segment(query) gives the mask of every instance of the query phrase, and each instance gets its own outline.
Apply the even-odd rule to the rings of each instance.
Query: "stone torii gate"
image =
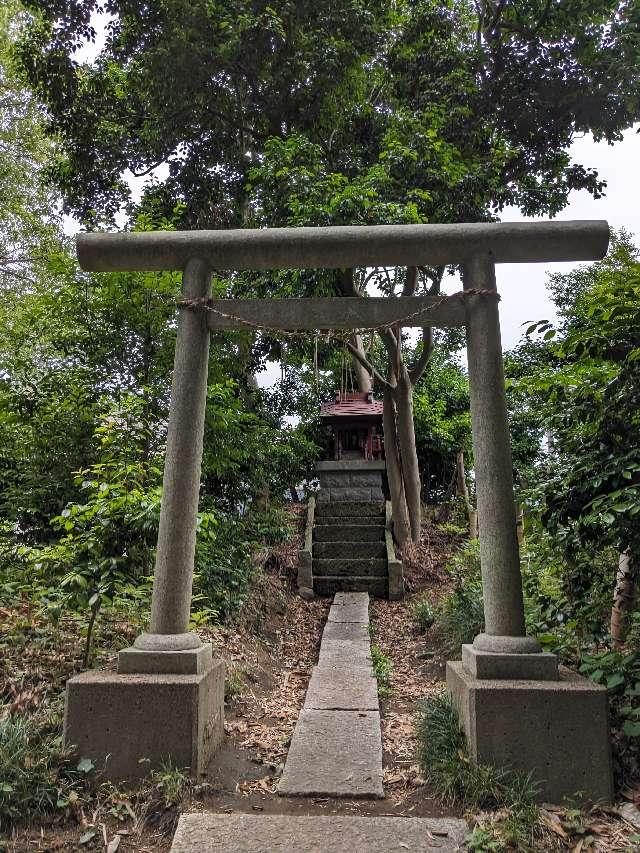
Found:
[[[497,298],[494,264],[597,260],[605,255],[610,231],[605,221],[356,226],[78,235],[77,253],[82,268],[91,272],[182,270],[182,308],[179,312],[150,627],[118,655],[118,673],[85,672],[67,682],[65,740],[106,768],[109,779],[131,778],[141,774],[164,757],[201,773],[222,740],[224,666],[189,628],[205,409],[210,330],[258,326],[284,330],[322,330],[374,328],[401,322],[406,326],[466,326],[473,442],[486,631],[463,649],[463,662],[448,664],[447,681],[461,715],[472,756],[481,761],[536,770],[548,800],[579,789],[607,799],[612,793],[605,692],[580,677],[559,671],[556,657],[542,652],[537,640],[526,636],[518,545],[513,507],[513,481]],[[210,300],[213,269],[341,268],[418,265],[461,265],[463,295],[386,298],[325,298],[269,300]],[[589,738],[590,750],[576,747]]]

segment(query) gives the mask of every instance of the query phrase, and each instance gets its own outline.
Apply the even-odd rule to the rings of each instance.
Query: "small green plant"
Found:
[[[420,631],[424,633],[432,626],[436,618],[433,606],[427,598],[423,596],[414,602],[411,609],[411,614],[414,621],[417,625]]]
[[[189,776],[182,770],[175,767],[169,762],[164,762],[158,770],[152,771],[149,776],[149,782],[156,790],[159,794],[163,805],[165,809],[170,809],[181,804],[185,794],[190,784]]]
[[[462,644],[472,642],[473,638],[484,629],[484,612],[478,541],[472,539],[454,557],[447,567],[454,580],[454,590],[443,599],[436,611],[435,618],[436,629],[444,653],[449,657],[460,658]]]
[[[378,695],[382,698],[386,698],[391,695],[390,678],[393,665],[391,660],[381,649],[377,644],[372,644],[371,648],[371,652],[374,674],[378,683]]]
[[[471,850],[482,851],[506,850],[510,844],[523,851],[530,849],[536,832],[538,809],[535,803],[536,785],[529,774],[477,764],[470,760],[457,713],[449,696],[443,692],[422,701],[417,720],[418,758],[423,774],[444,800],[457,803],[471,810],[500,810],[499,820],[478,826],[469,840]]]
[[[70,803],[77,802],[87,787],[87,779],[95,767],[88,759],[72,760],[71,755],[63,748],[61,737],[52,733],[53,725],[39,726],[33,719],[20,715],[9,715],[0,721],[0,827],[20,816],[31,816],[42,815],[66,808]]]
[[[224,688],[224,696],[225,702],[229,702],[242,693],[244,686],[241,670],[234,669],[227,672]]]

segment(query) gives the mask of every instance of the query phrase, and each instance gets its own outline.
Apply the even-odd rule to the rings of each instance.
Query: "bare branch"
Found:
[[[371,363],[366,358],[362,352],[349,341],[345,339],[345,345],[349,351],[371,376],[375,377],[382,385],[387,385],[388,383]]]

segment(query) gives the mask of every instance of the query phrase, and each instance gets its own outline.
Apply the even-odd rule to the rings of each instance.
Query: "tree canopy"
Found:
[[[169,164],[169,176],[160,194],[185,202],[184,223],[192,227],[225,227],[252,222],[300,219],[300,212],[247,192],[248,173],[262,167],[284,182],[293,167],[300,171],[293,196],[303,190],[305,222],[312,218],[309,206],[318,190],[335,201],[320,214],[334,222],[397,221],[398,216],[423,221],[457,221],[484,218],[512,203],[529,213],[555,213],[563,207],[571,190],[583,188],[598,196],[603,184],[589,165],[572,164],[568,149],[575,134],[591,132],[598,139],[613,141],[638,117],[638,3],[615,0],[502,0],[496,3],[462,0],[400,0],[390,3],[357,0],[190,2],[159,3],[27,0],[30,19],[19,53],[32,86],[48,108],[50,129],[61,145],[52,173],[69,208],[88,221],[108,220],[128,195],[123,173],[147,174],[160,164]],[[74,61],[75,50],[95,37],[94,14],[108,15],[106,45],[91,65]],[[333,198],[352,188],[340,205]]]

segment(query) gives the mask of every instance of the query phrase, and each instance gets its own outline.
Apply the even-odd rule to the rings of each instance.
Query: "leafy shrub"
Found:
[[[196,613],[208,617],[208,621],[224,618],[235,612],[245,600],[257,570],[254,558],[255,552],[266,545],[274,545],[289,538],[292,534],[288,517],[281,507],[273,505],[263,511],[252,509],[242,516],[227,516],[210,513],[202,513],[199,519],[194,581],[194,605],[197,609]]]
[[[477,540],[471,540],[454,557],[447,568],[454,578],[454,590],[442,600],[436,611],[436,626],[443,652],[449,657],[460,657],[462,644],[472,642],[473,638],[484,629],[484,613],[479,555],[479,545]]]
[[[413,602],[411,609],[411,614],[412,618],[422,633],[426,632],[433,624],[436,618],[434,610],[426,595]]]
[[[628,759],[634,755],[636,764],[640,758],[640,652],[636,651],[627,654],[614,650],[606,649],[596,653],[583,653],[579,670],[596,683],[604,685],[607,689],[609,698],[610,722],[615,734],[614,743],[616,756],[620,759],[624,753]]]
[[[505,769],[476,764],[468,756],[465,737],[461,730],[458,715],[449,696],[443,691],[422,701],[419,706],[417,721],[418,758],[423,775],[434,787],[439,796],[451,803],[456,803],[473,810],[505,810],[501,820],[489,830],[485,828],[473,834],[469,840],[470,849],[503,850],[510,844],[521,850],[526,850],[533,842],[538,813],[536,803],[536,786],[530,775]],[[479,846],[480,833],[484,833],[483,844],[494,843],[499,846]]]
[[[51,726],[41,727],[34,720],[22,715],[10,715],[0,721],[0,824],[11,822],[18,816],[41,815],[66,807],[70,802],[77,801],[87,785],[87,775],[93,768],[93,764],[85,759],[76,764],[72,762],[69,754],[63,749],[61,736],[51,733]]]
[[[386,655],[377,644],[371,644],[371,654],[374,674],[378,683],[378,695],[382,698],[388,697],[391,693],[390,680],[390,676],[393,666],[391,659]]]

